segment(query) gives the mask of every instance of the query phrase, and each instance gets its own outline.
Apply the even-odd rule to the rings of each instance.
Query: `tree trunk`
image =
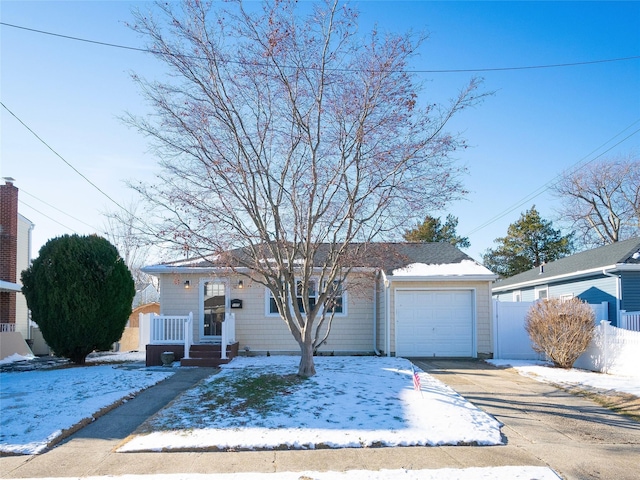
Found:
[[[310,377],[316,374],[313,355],[313,347],[311,342],[300,342],[301,354],[301,358],[299,366],[298,375],[305,378]]]

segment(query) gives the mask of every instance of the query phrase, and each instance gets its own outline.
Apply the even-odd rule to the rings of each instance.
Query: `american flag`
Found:
[[[421,391],[421,385],[420,378],[414,366],[412,366],[413,376],[413,381],[414,389],[418,391]]]

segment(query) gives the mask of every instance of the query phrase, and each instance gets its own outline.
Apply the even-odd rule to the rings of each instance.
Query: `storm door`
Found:
[[[221,340],[222,330],[222,323],[225,317],[227,301],[226,294],[226,284],[222,282],[210,281],[206,281],[203,287],[203,305],[202,326],[201,335],[203,340],[216,341]]]

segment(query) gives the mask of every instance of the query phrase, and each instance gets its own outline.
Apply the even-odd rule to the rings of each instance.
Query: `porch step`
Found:
[[[192,345],[189,351],[190,357],[197,358],[221,358],[221,344],[199,344],[197,345]]]
[[[219,367],[220,365],[229,363],[232,359],[223,359],[219,358],[191,358],[187,359],[183,358],[180,362],[181,366],[209,367]]]
[[[191,366],[214,367],[228,363],[238,354],[238,342],[227,346],[227,359],[221,359],[221,344],[196,344],[192,345],[189,351],[189,358],[182,358],[180,362],[181,366]]]

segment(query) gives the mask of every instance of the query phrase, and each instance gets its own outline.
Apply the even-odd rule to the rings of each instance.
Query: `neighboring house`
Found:
[[[121,352],[144,350],[145,345],[140,345],[140,326],[139,321],[140,315],[151,314],[151,313],[158,314],[160,313],[160,305],[156,302],[151,302],[149,303],[139,305],[133,309],[122,335],[121,339],[116,343],[116,351],[123,351]]]
[[[158,290],[154,284],[150,283],[145,285],[141,288],[137,289],[136,293],[132,302],[132,308],[135,309],[141,306],[159,301],[159,294]]]
[[[462,252],[448,243],[390,243],[374,245],[394,261],[390,267],[380,268],[385,262],[374,257],[347,277],[341,290],[342,295],[335,303],[338,307],[328,341],[317,350],[321,354],[375,354],[420,357],[489,357],[492,353],[492,316],[491,285],[496,276]],[[142,271],[159,277],[161,314],[165,316],[183,316],[193,312],[193,344],[220,342],[223,320],[233,318],[234,331],[229,337],[239,342],[240,351],[255,353],[299,353],[299,347],[278,313],[269,291],[246,271],[241,275],[210,259],[193,259],[146,267]],[[317,288],[308,295],[317,296]]]
[[[543,298],[570,298],[577,297],[592,304],[597,304],[607,301],[609,306],[609,319],[613,325],[618,325],[620,311],[640,311],[640,238],[634,238],[602,247],[578,253],[496,282],[493,287],[494,298],[502,302],[532,301]]]
[[[0,354],[3,358],[16,352],[10,351],[8,340],[8,334],[16,334],[22,339],[33,339],[26,300],[21,292],[20,277],[21,272],[29,267],[31,260],[31,234],[34,224],[25,217],[18,213],[18,189],[13,184],[13,179],[5,178],[5,185],[0,185],[0,332],[7,334],[3,346],[3,350]],[[12,340],[11,345],[23,343],[23,341],[16,342]],[[20,344],[19,351],[24,351]]]

